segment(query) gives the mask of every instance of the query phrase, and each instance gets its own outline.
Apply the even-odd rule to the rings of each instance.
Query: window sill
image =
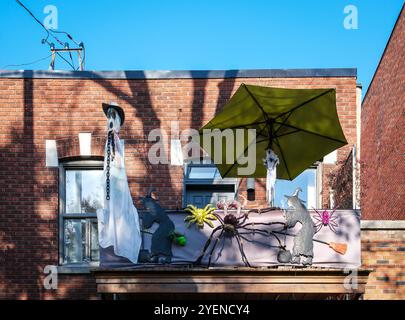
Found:
[[[94,264],[78,265],[74,265],[70,264],[72,265],[61,265],[57,267],[58,273],[59,274],[90,274],[90,269],[98,266],[98,264]]]

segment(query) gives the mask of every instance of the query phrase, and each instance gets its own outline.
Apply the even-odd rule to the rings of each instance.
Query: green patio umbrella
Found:
[[[220,112],[210,121],[200,129],[200,144],[209,154],[216,164],[222,177],[266,177],[268,169],[262,161],[266,156],[266,150],[273,150],[278,157],[277,178],[281,179],[292,180],[311,165],[333,151],[347,144],[339,120],[336,108],[336,94],[335,89],[294,89],[276,88],[242,84]],[[218,129],[222,134],[226,128],[232,130],[235,135],[237,128],[242,135],[242,139],[234,139],[233,143],[223,139],[222,147],[218,149],[218,141],[209,138],[211,134],[203,129]],[[240,164],[242,158],[248,154],[248,147],[256,143],[256,152],[254,156],[256,164],[254,172],[247,174],[242,173],[237,169],[246,167],[246,164]],[[247,133],[249,129],[256,129],[256,138],[252,139]],[[233,153],[234,161],[227,159],[226,154],[227,150]],[[204,146],[204,140],[210,142]]]

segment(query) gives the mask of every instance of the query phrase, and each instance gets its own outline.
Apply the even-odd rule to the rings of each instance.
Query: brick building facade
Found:
[[[138,198],[146,193],[151,185],[158,191],[162,205],[168,209],[182,208],[183,168],[179,166],[149,164],[146,155],[151,143],[146,140],[151,129],[162,128],[170,132],[170,121],[179,121],[180,129],[199,128],[209,120],[231,96],[241,83],[290,88],[335,88],[337,95],[337,109],[344,132],[349,144],[338,150],[337,159],[345,159],[357,141],[356,122],[356,69],[324,69],[320,70],[263,70],[215,72],[90,72],[2,71],[0,77],[0,107],[1,189],[0,241],[1,248],[0,298],[35,299],[58,298],[96,298],[94,279],[87,273],[59,274],[57,290],[45,290],[43,284],[45,265],[58,265],[58,219],[59,209],[58,168],[46,167],[46,140],[56,140],[58,159],[80,157],[78,134],[85,131],[92,134],[92,156],[103,156],[106,120],[101,108],[102,101],[117,101],[126,113],[125,125],[120,135],[125,141],[126,163],[130,189],[137,207],[141,208]],[[320,195],[322,206],[327,207],[329,200],[326,174],[335,164],[325,164]],[[263,206],[265,201],[264,181],[256,181],[255,201],[249,202],[249,206]],[[245,193],[246,183],[239,180],[239,193]]]
[[[405,190],[403,186],[405,179],[405,149],[403,129],[405,125],[404,103],[405,97],[404,93],[405,79],[405,17],[404,10],[402,10],[373,79],[362,104],[362,154],[363,168],[362,189],[365,196],[362,202],[363,218],[370,219],[402,220],[405,216]],[[390,208],[389,212],[385,208]]]
[[[405,168],[405,137],[404,133],[405,121],[404,95],[405,81],[405,11],[403,7],[393,30],[362,105],[361,130],[361,199],[362,219],[374,220],[363,224],[366,229],[362,232],[363,244],[362,253],[364,263],[376,270],[370,277],[367,298],[405,299]]]
[[[324,69],[320,70],[274,70],[163,72],[90,72],[0,71],[0,114],[3,120],[0,126],[1,169],[0,260],[0,298],[25,299],[82,298],[97,298],[94,278],[85,270],[59,269],[58,290],[46,290],[43,285],[45,266],[59,264],[59,169],[46,166],[46,140],[55,140],[59,160],[89,158],[80,156],[79,133],[91,133],[91,156],[102,157],[105,140],[105,118],[100,105],[105,101],[117,101],[126,111],[125,125],[120,135],[125,141],[125,158],[130,189],[137,207],[142,209],[139,199],[152,186],[158,191],[162,205],[168,209],[178,209],[183,207],[183,166],[151,165],[146,156],[151,143],[146,140],[151,129],[162,128],[170,132],[171,121],[179,121],[180,130],[201,127],[217,112],[232,95],[241,83],[290,88],[336,88],[338,115],[349,144],[337,152],[337,161],[346,159],[354,145],[358,145],[358,105],[360,92],[356,85],[356,72],[352,69]],[[400,259],[397,254],[403,247],[403,234],[396,231],[383,231],[383,236],[369,223],[365,223],[363,237],[363,263],[365,267],[377,267],[379,272],[374,273],[366,293],[365,298],[401,297],[402,260],[398,260],[397,269],[389,268],[394,259]],[[330,199],[327,174],[338,165],[321,163],[321,185],[319,189],[319,206],[328,208]],[[255,201],[249,201],[249,207],[263,206],[265,202],[264,181],[256,180]],[[243,179],[238,182],[239,193],[246,193],[246,184]],[[390,284],[394,284],[398,287],[394,290]]]

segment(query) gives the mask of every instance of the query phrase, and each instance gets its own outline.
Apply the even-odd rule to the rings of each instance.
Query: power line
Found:
[[[65,34],[69,39],[77,45],[79,46],[81,44],[76,41],[74,39],[70,34],[64,31],[60,31],[51,29],[48,30],[51,31],[53,33]]]
[[[61,58],[74,70],[76,70],[74,66],[65,58],[58,52],[55,53]]]
[[[47,59],[53,55],[51,54],[47,56],[31,62],[19,64],[11,64],[3,66],[2,69],[5,69],[9,67],[16,67],[29,65],[34,64]]]
[[[47,43],[50,47],[52,51],[54,49],[54,45],[48,41],[49,36],[50,36],[56,40],[60,45],[66,48],[68,45],[67,43],[63,43],[60,39],[53,34],[53,33],[57,33],[64,34],[73,42],[77,45],[83,48],[83,52],[84,50],[84,46],[82,43],[78,44],[73,38],[70,34],[64,31],[56,31],[51,29],[47,29],[43,23],[37,18],[35,16],[20,0],[16,0],[17,3],[26,10],[37,23],[41,25],[43,29],[47,32],[47,37],[41,41],[44,43]],[[70,50],[69,53],[71,61],[71,62],[64,58],[60,52],[56,51],[56,54],[70,66],[73,70],[77,70],[74,65],[73,59]],[[84,65],[84,61],[81,66],[78,67],[81,67]],[[74,51],[77,49],[71,49]]]
[[[34,20],[44,28],[47,33],[47,38],[44,40],[47,41],[48,37],[51,36],[61,45],[64,46],[64,43],[61,41],[55,36],[49,32],[49,31],[40,20],[36,18],[34,14],[20,1],[18,0],[15,1],[21,6],[31,15]]]

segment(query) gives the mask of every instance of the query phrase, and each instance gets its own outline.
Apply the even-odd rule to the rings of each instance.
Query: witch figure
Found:
[[[124,145],[120,140],[118,135],[121,127],[124,123],[125,115],[123,110],[117,104],[103,104],[103,110],[107,118],[107,139],[105,147],[103,182],[105,192],[104,205],[104,209],[97,212],[98,217],[99,243],[102,248],[113,247],[114,254],[128,259],[133,263],[137,263],[141,244],[141,236],[138,212],[133,203],[128,184],[124,159]]]

